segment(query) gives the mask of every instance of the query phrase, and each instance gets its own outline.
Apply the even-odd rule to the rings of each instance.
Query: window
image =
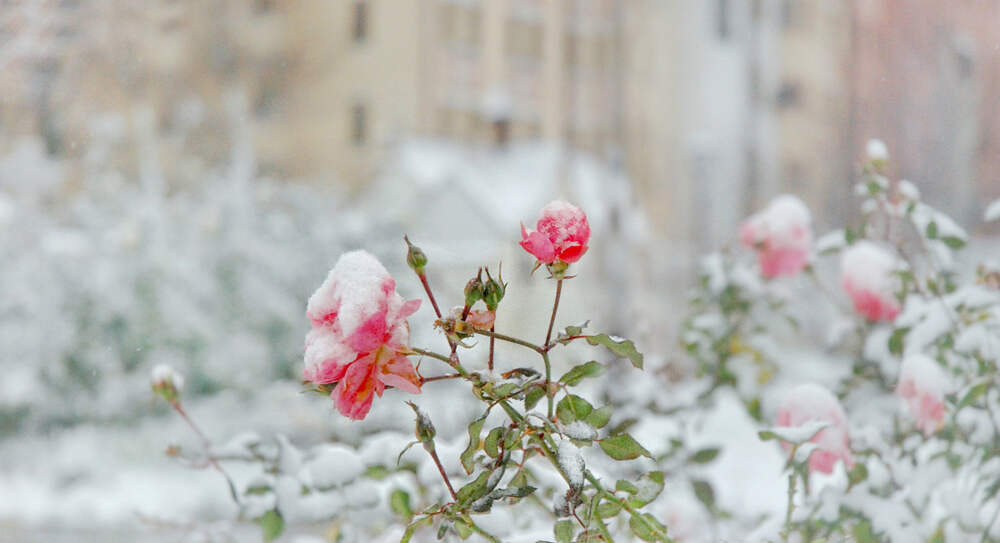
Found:
[[[367,0],[356,0],[353,5],[352,18],[352,38],[355,43],[360,43],[365,41],[368,33],[368,12],[369,8]]]
[[[355,146],[361,146],[365,144],[367,139],[367,112],[364,104],[355,104],[352,108],[350,121],[351,139]]]

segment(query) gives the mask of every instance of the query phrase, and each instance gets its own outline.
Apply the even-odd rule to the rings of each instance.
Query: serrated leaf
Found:
[[[607,425],[613,413],[613,408],[609,406],[606,406],[593,410],[590,414],[585,417],[584,422],[596,429],[600,429]]]
[[[600,447],[608,456],[616,460],[629,460],[644,456],[652,458],[651,453],[643,447],[633,438],[628,433],[624,433],[606,438],[600,441]]]
[[[262,516],[254,520],[261,528],[264,541],[269,542],[278,538],[284,532],[284,520],[280,512],[276,508],[268,511]]]
[[[460,458],[461,463],[467,474],[471,474],[474,467],[474,455],[479,450],[480,442],[480,434],[486,418],[485,414],[471,422],[468,426],[469,443],[465,450],[461,453]]]
[[[610,351],[617,356],[626,358],[631,362],[633,366],[639,369],[643,369],[643,356],[636,348],[633,342],[627,339],[609,336],[608,334],[599,334],[586,337],[587,342],[591,345],[603,345]]]
[[[575,530],[574,521],[567,519],[555,522],[554,529],[553,528],[555,537],[557,543],[572,543]]]
[[[715,497],[713,488],[709,483],[703,480],[693,479],[691,482],[696,497],[708,508],[713,508],[715,503]]]
[[[408,493],[400,489],[395,489],[390,496],[390,505],[392,510],[397,514],[404,518],[408,522],[413,517],[413,512],[410,503],[410,497]]]
[[[524,402],[525,410],[528,411],[535,407],[540,400],[545,396],[545,390],[540,386],[535,386],[528,390],[525,395]]]
[[[476,479],[462,487],[457,492],[457,498],[456,503],[460,506],[466,505],[486,495],[488,491],[487,485],[490,474],[490,471],[483,471]]]
[[[720,452],[720,448],[704,448],[691,455],[688,461],[694,463],[706,463],[710,462],[716,458]]]
[[[504,431],[504,427],[495,427],[488,433],[486,438],[483,443],[483,449],[486,454],[492,458],[497,458],[499,455],[498,443]]]
[[[575,366],[559,378],[559,382],[563,383],[569,386],[575,386],[585,378],[596,377],[602,374],[605,369],[603,365],[596,361],[591,361]]]
[[[568,394],[561,400],[557,404],[556,412],[560,422],[566,425],[585,418],[593,411],[593,406],[583,398],[572,394]]]

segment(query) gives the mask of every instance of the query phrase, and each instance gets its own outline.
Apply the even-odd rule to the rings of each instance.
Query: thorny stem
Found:
[[[452,497],[453,500],[457,501],[457,495],[443,466],[440,461],[435,449],[429,448],[427,450],[434,462]]]
[[[235,486],[231,478],[228,474],[215,459],[211,452],[211,443],[206,436],[187,414],[177,399],[169,401],[171,405],[185,421],[199,438],[202,444],[208,463],[224,477],[228,486],[232,499],[237,506],[241,506]]]

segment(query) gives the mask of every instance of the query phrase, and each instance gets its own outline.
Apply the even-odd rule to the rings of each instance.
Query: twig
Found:
[[[231,478],[228,474],[215,459],[211,452],[211,443],[206,436],[187,414],[177,399],[170,401],[171,405],[186,422],[189,426],[197,435],[200,439],[205,452],[208,463],[224,477],[227,483],[232,499],[237,506],[241,506],[235,486]]]

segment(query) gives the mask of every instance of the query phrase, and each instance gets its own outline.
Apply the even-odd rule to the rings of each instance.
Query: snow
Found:
[[[983,216],[983,220],[987,222],[991,222],[995,221],[1000,220],[1000,198],[991,202],[985,209]]]
[[[343,446],[333,445],[326,445],[313,452],[313,457],[303,465],[304,475],[303,479],[314,488],[325,490],[341,486],[358,478],[364,470],[364,464],[356,452]]]
[[[569,440],[564,440],[559,443],[557,453],[557,460],[561,469],[568,479],[571,486],[575,488],[580,488],[584,483],[584,479],[585,463],[581,453],[580,449]]]
[[[841,256],[841,273],[845,281],[849,281],[858,288],[891,295],[895,286],[896,279],[892,274],[899,266],[898,260],[887,250],[869,241],[863,240],[857,242],[846,249]]]
[[[153,369],[151,373],[151,380],[154,386],[160,386],[168,384],[179,391],[183,389],[184,381],[184,377],[172,367],[167,364],[158,364]]]
[[[591,440],[596,439],[598,435],[597,430],[592,427],[582,420],[577,420],[565,426],[563,430],[568,437],[578,440]]]
[[[328,314],[336,313],[343,337],[349,336],[366,320],[379,310],[379,302],[384,299],[383,288],[384,284],[392,279],[385,267],[371,254],[363,250],[355,250],[342,255],[319,288],[310,296],[307,307],[307,314],[314,319],[321,319]]]
[[[888,160],[888,149],[885,143],[878,139],[869,139],[866,144],[866,153],[869,159],[883,161]]]

